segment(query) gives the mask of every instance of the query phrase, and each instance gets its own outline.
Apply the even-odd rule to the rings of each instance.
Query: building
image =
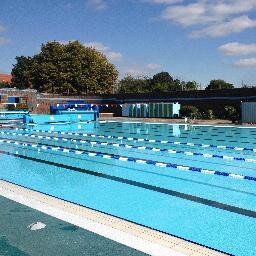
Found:
[[[10,83],[11,81],[12,76],[9,74],[0,74],[0,83]]]
[[[1,88],[0,91],[0,109],[5,109],[10,105],[22,104],[27,107],[29,111],[34,112],[36,111],[37,101],[37,91],[28,89],[26,90],[21,90],[13,88]]]

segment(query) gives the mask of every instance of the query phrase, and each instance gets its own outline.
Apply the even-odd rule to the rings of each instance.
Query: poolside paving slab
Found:
[[[72,230],[76,226],[80,227],[105,237],[143,252],[147,254],[161,256],[161,255],[180,256],[222,256],[227,255],[194,243],[163,233],[153,230],[149,228],[132,223],[94,210],[65,201],[16,185],[0,180],[0,195],[25,205],[72,224],[70,228]],[[119,254],[119,256],[127,254]]]
[[[126,246],[104,237],[53,217],[8,199],[0,196],[0,256],[7,256],[74,256],[78,255],[91,256],[111,256],[115,255],[134,256],[146,256],[147,254]],[[46,226],[42,229],[38,230],[31,230],[28,225],[38,221],[43,222]]]

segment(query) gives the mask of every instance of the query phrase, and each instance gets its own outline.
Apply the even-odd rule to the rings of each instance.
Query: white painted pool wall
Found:
[[[256,102],[242,102],[241,105],[241,117],[242,123],[256,123]]]

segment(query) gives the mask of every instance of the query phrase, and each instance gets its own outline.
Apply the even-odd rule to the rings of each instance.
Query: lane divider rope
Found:
[[[207,144],[195,143],[178,141],[160,140],[156,139],[152,139],[136,138],[123,136],[107,135],[100,135],[87,133],[69,132],[57,131],[33,130],[34,132],[41,133],[49,133],[67,135],[71,135],[88,137],[99,138],[104,138],[122,140],[134,141],[143,142],[156,143],[167,144],[180,145],[184,145],[194,147],[210,148],[225,149],[239,151],[249,151],[256,152],[256,148],[239,147],[222,145],[217,145]],[[16,130],[23,130],[31,132],[31,130],[26,128],[22,129],[16,128]]]
[[[222,155],[203,153],[186,151],[170,149],[164,149],[153,147],[132,145],[120,143],[105,142],[94,140],[95,141],[89,140],[77,139],[67,138],[52,136],[47,136],[31,134],[25,134],[13,132],[7,132],[1,131],[0,134],[13,135],[29,137],[43,139],[58,141],[60,140],[66,142],[64,141],[78,142],[82,144],[98,145],[109,146],[118,147],[122,147],[128,149],[148,150],[154,152],[166,152],[170,154],[183,154],[189,156],[201,156],[205,158],[217,158],[225,160],[229,160],[242,161],[252,163],[256,163],[256,159],[232,156]]]
[[[179,171],[185,171],[196,172],[201,173],[207,175],[215,175],[224,177],[228,177],[236,179],[245,180],[256,181],[256,177],[252,176],[246,176],[234,173],[231,173],[222,171],[218,171],[188,166],[182,165],[178,165],[174,163],[170,163],[162,162],[151,160],[137,158],[133,157],[129,157],[113,154],[104,153],[84,150],[75,149],[71,149],[66,147],[58,146],[50,146],[46,144],[41,144],[41,145],[33,143],[27,143],[20,141],[6,139],[0,138],[0,143],[4,143],[11,144],[18,146],[27,147],[36,149],[40,150],[59,151],[66,153],[73,153],[79,155],[85,155],[91,157],[99,157],[107,159],[112,159],[121,161],[132,162],[140,164],[144,164],[156,166],[164,168],[173,168]]]

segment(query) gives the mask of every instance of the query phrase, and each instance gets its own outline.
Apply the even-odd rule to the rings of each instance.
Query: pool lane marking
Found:
[[[60,151],[66,153],[73,153],[81,155],[86,155],[90,157],[99,157],[109,159],[115,159],[115,160],[131,162],[150,165],[167,168],[173,168],[182,171],[198,172],[207,175],[215,175],[237,179],[244,180],[256,181],[256,177],[252,176],[246,176],[238,174],[221,171],[217,171],[195,167],[180,165],[173,163],[159,162],[159,161],[143,159],[132,157],[128,157],[120,155],[115,154],[111,154],[98,152],[79,149],[60,146],[54,146],[46,144],[40,143],[35,143],[13,140],[2,138],[0,138],[0,143],[14,144],[25,147],[29,147],[46,150],[55,151]]]
[[[109,145],[115,147],[124,147],[127,149],[131,149],[148,150],[158,152],[167,152],[171,154],[182,153],[189,156],[193,155],[198,156],[202,156],[206,158],[218,158],[226,160],[232,160],[243,161],[252,163],[256,163],[256,159],[250,159],[239,157],[235,157],[216,155],[197,153],[190,152],[186,151],[179,151],[168,149],[162,149],[150,147],[130,145],[125,144],[121,144],[109,142],[104,142],[88,140],[77,139],[51,136],[47,136],[31,134],[12,133],[8,132],[0,132],[2,134],[9,134],[13,135],[29,137],[42,139],[43,138],[50,140],[59,141],[57,140],[76,142],[81,142],[79,143],[84,144],[86,143],[92,145],[105,145],[103,146]]]
[[[65,141],[78,142],[82,144],[99,145],[108,146],[119,147],[123,147],[127,149],[149,150],[153,152],[166,152],[170,154],[183,154],[187,156],[200,156],[206,158],[217,158],[225,160],[229,160],[242,161],[252,163],[256,163],[256,159],[248,158],[233,156],[222,155],[193,152],[180,150],[168,149],[163,149],[154,147],[142,146],[131,145],[120,143],[105,142],[94,140],[95,141],[89,140],[77,139],[69,138],[65,138],[57,136],[49,136],[30,134],[25,134],[13,132],[9,132],[1,131],[0,134],[14,135],[21,136],[36,138],[40,139],[44,138],[48,140],[52,140],[56,141],[60,140]],[[162,143],[166,144],[168,142],[166,141],[162,141]],[[139,142],[142,139],[138,139]]]
[[[3,154],[12,156],[41,163],[54,166],[61,168],[67,169],[78,172],[102,178],[133,186],[160,193],[169,195],[175,197],[198,203],[223,210],[242,215],[249,217],[256,218],[256,212],[251,210],[246,209],[230,205],[212,200],[203,198],[196,196],[176,191],[165,188],[160,187],[144,183],[123,178],[111,175],[98,172],[69,165],[63,164],[28,156],[23,155],[15,153],[11,153],[7,151],[0,150],[0,153]]]
[[[185,145],[193,147],[211,148],[224,149],[239,151],[249,151],[256,152],[256,148],[235,147],[235,146],[216,145],[208,144],[192,143],[188,142],[174,141],[164,140],[152,139],[136,138],[123,136],[107,135],[100,135],[84,133],[70,132],[53,131],[37,130],[33,130],[33,132],[49,133],[67,135],[71,135],[89,137],[105,138],[122,140],[147,142],[152,143],[159,143],[163,144],[163,143],[167,144],[180,145]],[[16,128],[16,130],[31,131],[30,129],[22,129]]]

